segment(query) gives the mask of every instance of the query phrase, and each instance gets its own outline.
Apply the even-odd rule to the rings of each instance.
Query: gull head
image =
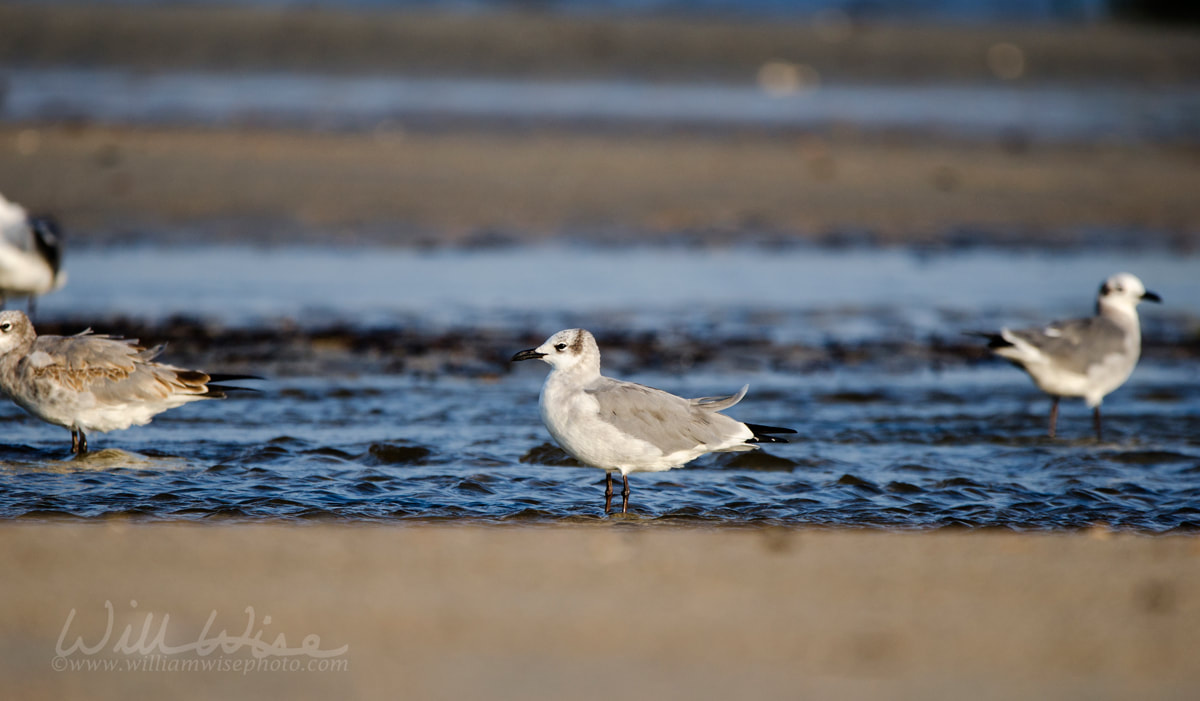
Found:
[[[0,311],[0,356],[6,355],[32,341],[35,335],[32,325],[28,318],[23,312],[15,310]]]
[[[1100,288],[1097,299],[1097,307],[1099,311],[1105,308],[1123,310],[1129,312],[1133,312],[1140,301],[1162,302],[1160,296],[1152,292],[1147,291],[1140,279],[1129,273],[1119,273],[1107,278]]]
[[[555,334],[539,347],[522,351],[513,356],[512,362],[534,359],[540,359],[549,364],[556,370],[567,371],[579,369],[599,373],[600,356],[598,347],[592,334],[585,329],[566,329]]]

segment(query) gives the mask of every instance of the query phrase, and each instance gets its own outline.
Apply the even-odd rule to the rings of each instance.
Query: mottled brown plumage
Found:
[[[74,336],[38,336],[27,316],[19,311],[0,311],[0,389],[19,406],[38,418],[72,430],[73,450],[86,453],[86,434],[95,431],[105,432],[148,423],[156,414],[191,401],[224,397],[223,387],[211,384],[214,379],[207,373],[154,362],[164,346],[142,347],[136,340],[93,334],[90,329]]]

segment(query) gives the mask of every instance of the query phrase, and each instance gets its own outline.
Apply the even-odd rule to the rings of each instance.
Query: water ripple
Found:
[[[396,522],[562,523],[603,521],[603,473],[580,466],[549,442],[539,422],[536,401],[540,375],[521,373],[478,381],[432,381],[392,376],[278,379],[253,398],[184,407],[146,427],[95,438],[100,451],[70,460],[61,431],[12,413],[0,468],[0,518],[60,519],[120,517],[157,520],[342,520]],[[1153,401],[1155,381],[1142,381],[1141,392],[1118,392],[1106,406],[1110,441],[1099,445],[1088,437],[1090,425],[1085,407],[1064,404],[1057,441],[1043,437],[1044,402],[1028,387],[1023,402],[1012,402],[1013,392],[982,391],[972,375],[926,375],[906,392],[922,399],[917,407],[896,406],[895,374],[862,371],[832,375],[738,377],[772,390],[753,395],[731,413],[741,418],[791,425],[800,431],[794,442],[754,452],[705,457],[684,470],[631,476],[631,515],[606,519],[620,528],[662,524],[826,526],[903,529],[984,528],[1056,530],[1104,527],[1155,533],[1200,530],[1200,450],[1194,438],[1200,407],[1200,386],[1173,381],[1171,402]],[[729,376],[688,377],[688,383],[729,384]],[[278,416],[295,416],[282,435]],[[647,379],[673,389],[671,376]],[[296,407],[297,392],[309,399]],[[1011,375],[1003,383],[1025,382]]]

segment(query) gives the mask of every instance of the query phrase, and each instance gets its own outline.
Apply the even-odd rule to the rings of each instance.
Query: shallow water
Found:
[[[754,84],[662,83],[607,80],[522,80],[377,76],[330,76],[295,73],[142,72],[114,69],[9,69],[0,74],[6,88],[0,107],[0,118],[10,121],[82,119],[104,123],[231,126],[244,124],[333,129],[362,129],[424,123],[442,126],[460,121],[491,123],[793,129],[808,130],[850,125],[863,129],[946,133],[979,138],[1005,138],[1015,135],[1034,140],[1195,140],[1200,137],[1200,91],[1191,88],[1132,85],[832,85],[781,95],[767,93]]]
[[[1106,443],[1091,440],[1089,414],[1078,404],[1064,404],[1057,441],[1043,437],[1046,403],[1015,371],[995,367],[900,376],[864,371],[791,376],[754,375],[632,376],[688,395],[733,390],[738,382],[751,382],[751,394],[731,415],[756,422],[793,426],[800,432],[794,442],[753,453],[707,456],[686,469],[632,476],[631,522],[869,526],[908,528],[955,526],[1069,530],[1096,525],[1156,532],[1200,529],[1200,386],[1194,381],[1181,389],[1175,368],[1147,367],[1109,401]],[[566,465],[539,423],[536,403],[542,368],[523,368],[498,380],[418,380],[406,377],[287,378],[268,382],[262,393],[186,407],[161,416],[150,426],[92,439],[94,454],[68,460],[68,432],[4,412],[5,460],[0,472],[0,517],[125,516],[160,519],[339,519],[557,522],[602,519],[602,472]]]
[[[6,402],[0,409],[0,518],[127,517],[158,519],[312,519],[558,523],[602,519],[602,472],[569,465],[539,423],[537,397],[546,366],[504,362],[512,353],[571,322],[597,329],[610,373],[694,397],[733,391],[749,382],[751,394],[729,413],[742,420],[796,428],[795,441],[751,453],[707,456],[685,469],[632,476],[631,516],[612,518],[622,523],[835,525],[904,528],[959,526],[1058,530],[1104,525],[1152,532],[1200,529],[1200,375],[1193,347],[1200,305],[1195,259],[1162,253],[1035,256],[992,251],[933,256],[894,251],[625,249],[587,252],[567,248],[424,252],[394,250],[134,248],[73,251],[69,287],[44,299],[38,320],[93,319],[98,331],[119,331],[117,313],[151,321],[185,313],[215,319],[213,332],[194,343],[218,346],[239,328],[260,327],[280,338],[261,359],[271,377],[254,393],[172,409],[145,427],[91,437],[92,455],[70,459],[68,431],[38,422]],[[1043,437],[1049,403],[1017,369],[975,357],[931,356],[925,339],[970,328],[1088,312],[1099,279],[1121,268],[1135,271],[1167,299],[1167,306],[1146,305],[1147,353],[1131,380],[1105,402],[1106,442],[1092,439],[1090,415],[1080,402],[1064,402],[1056,440]],[[270,366],[270,356],[299,341],[283,332],[296,323],[342,325],[348,336],[459,333],[470,338],[425,366],[403,357],[412,350],[372,346],[341,364]],[[916,346],[904,363],[892,362],[898,341]],[[226,359],[214,349],[195,356],[207,368]],[[818,363],[790,362],[788,358],[827,349]],[[397,371],[379,372],[385,359],[395,353]],[[209,274],[217,260],[227,262],[219,279]],[[858,360],[839,350],[850,345],[862,350]],[[320,352],[317,336],[302,341]]]

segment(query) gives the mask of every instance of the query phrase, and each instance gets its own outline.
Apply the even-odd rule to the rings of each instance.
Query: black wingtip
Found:
[[[246,380],[264,380],[265,378],[253,375],[237,374],[219,374],[205,373],[208,375],[210,383],[215,383]]]
[[[235,386],[208,384],[205,392],[202,396],[215,399],[222,399],[226,398],[227,394],[231,392],[235,393],[239,392],[258,393],[259,390],[251,388]]]
[[[789,443],[786,439],[771,434],[797,434],[795,430],[788,428],[767,426],[749,423],[744,425],[752,431],[753,437],[746,442],[751,443]]]
[[[249,380],[263,380],[264,378],[252,375],[232,374],[209,374],[204,396],[209,398],[220,399],[226,398],[226,393],[233,392],[247,392],[256,393],[260,390],[241,386],[217,384],[223,382]]]

